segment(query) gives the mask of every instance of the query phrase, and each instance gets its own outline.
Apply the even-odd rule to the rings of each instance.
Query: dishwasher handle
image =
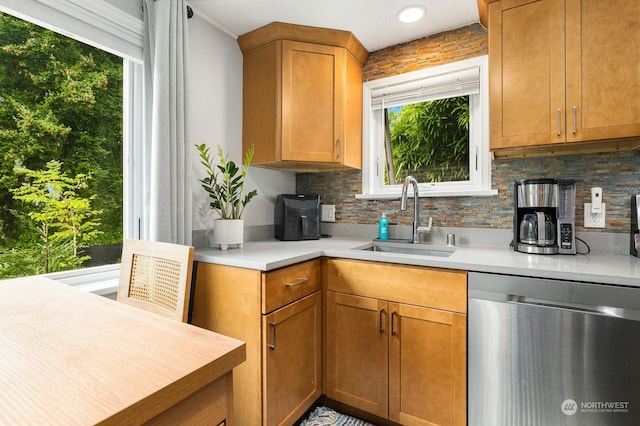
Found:
[[[469,299],[491,300],[497,302],[527,303],[533,305],[542,305],[581,312],[593,312],[598,315],[602,315],[640,321],[640,287],[561,280],[545,278],[506,275],[471,271],[468,275],[468,295]]]
[[[616,318],[622,318],[640,321],[640,311],[635,311],[607,306],[601,306],[577,304],[565,302],[547,300],[514,295],[507,295],[506,300],[507,303],[537,307],[559,309],[578,313],[593,314]]]

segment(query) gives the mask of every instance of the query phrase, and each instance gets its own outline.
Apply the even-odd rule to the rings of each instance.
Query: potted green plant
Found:
[[[203,189],[207,192],[210,199],[210,207],[218,213],[220,218],[215,220],[213,234],[213,244],[220,245],[221,250],[227,250],[230,244],[242,247],[244,235],[244,223],[242,216],[244,209],[251,199],[257,195],[257,191],[253,190],[244,194],[245,183],[248,169],[254,153],[253,144],[245,155],[243,164],[239,167],[223,153],[222,147],[218,146],[217,163],[213,159],[207,144],[195,145],[199,153],[201,162],[205,169],[206,173],[205,177],[199,180]]]

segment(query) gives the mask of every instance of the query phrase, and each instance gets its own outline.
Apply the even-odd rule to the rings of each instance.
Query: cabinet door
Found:
[[[544,145],[565,142],[565,77],[564,0],[503,0],[489,4],[490,123],[490,149]]]
[[[640,2],[636,0],[619,0],[614,3],[598,0],[567,0],[567,91],[568,131],[567,136],[569,141],[583,141],[640,136],[640,49],[637,44],[640,39]]]
[[[369,298],[342,294],[328,291],[326,297],[326,393],[328,397],[384,418],[388,417],[388,331],[389,311],[387,302]]]
[[[321,295],[319,291],[263,317],[263,425],[292,425],[313,403],[320,396],[321,390]]]
[[[291,161],[322,162],[339,162],[337,147],[339,138],[344,136],[340,133],[344,127],[344,73],[345,49],[337,47],[290,41],[282,41],[282,160]]]
[[[390,303],[391,317],[389,372],[389,419],[404,425],[466,425],[466,315],[396,303]]]

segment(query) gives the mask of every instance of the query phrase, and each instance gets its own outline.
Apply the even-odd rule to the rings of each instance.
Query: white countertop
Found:
[[[454,253],[448,258],[430,256],[366,251],[357,249],[370,245],[371,240],[352,238],[334,238],[304,241],[289,241],[269,240],[245,243],[242,249],[235,248],[224,251],[214,248],[196,249],[195,260],[205,262],[268,271],[318,257],[325,256],[435,267],[473,271],[558,279],[640,287],[640,259],[627,255],[608,254],[570,255],[537,255],[515,252],[507,248],[464,245],[458,245]]]

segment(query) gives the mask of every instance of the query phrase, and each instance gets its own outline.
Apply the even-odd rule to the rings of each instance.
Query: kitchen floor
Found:
[[[341,426],[402,426],[398,424],[362,411],[330,399],[322,395],[300,420],[299,419],[295,426],[320,426],[324,425]],[[344,416],[338,419],[338,422],[332,423],[323,423],[327,418],[315,418],[313,422],[308,421],[305,425],[305,421],[309,420],[314,411],[319,408],[326,408]],[[327,414],[328,420],[331,419],[331,414]]]
[[[316,426],[329,425],[336,426],[340,425],[345,426],[376,426],[371,423],[338,412],[328,407],[320,406],[313,409],[305,419],[298,423],[299,426]]]

